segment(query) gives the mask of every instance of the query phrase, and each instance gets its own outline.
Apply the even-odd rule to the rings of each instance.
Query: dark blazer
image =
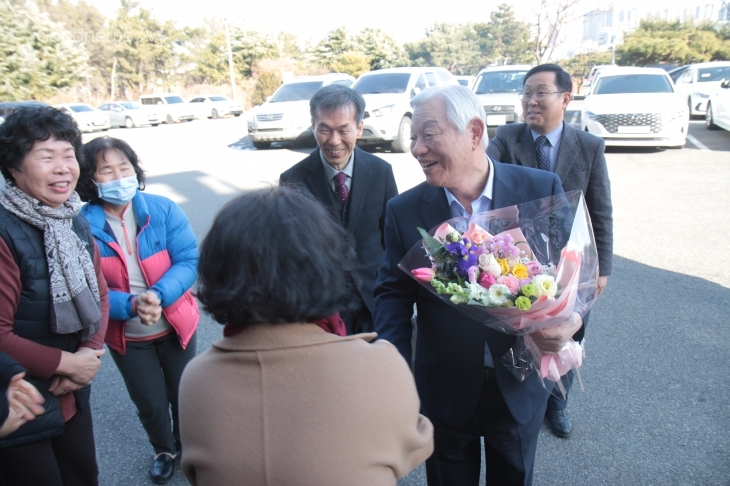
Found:
[[[387,202],[398,194],[391,164],[356,147],[351,185],[344,222],[345,227],[353,237],[357,259],[356,271],[358,291],[371,314],[374,310],[373,290],[383,252],[383,227]],[[322,165],[319,147],[309,156],[281,174],[279,184],[295,184],[306,188],[313,196],[330,210],[338,221],[342,221],[341,209]]]
[[[395,345],[409,363],[412,355],[411,343],[413,304],[417,305],[417,325],[415,377],[425,416],[437,418],[452,426],[462,426],[475,413],[483,382],[484,343],[487,342],[494,361],[499,388],[514,418],[520,423],[527,423],[546,402],[548,395],[533,372],[524,382],[520,382],[500,363],[500,359],[515,342],[515,337],[501,333],[465,316],[440,300],[400,269],[398,264],[406,253],[421,240],[417,226],[428,230],[452,217],[443,188],[430,186],[425,182],[395,198],[388,204],[385,226],[385,252],[375,291],[375,329],[379,336]],[[552,173],[494,162],[493,209],[514,205],[563,192],[558,177]]]
[[[599,259],[599,275],[610,276],[612,269],[613,243],[613,226],[610,184],[604,152],[606,143],[599,137],[576,129],[564,123],[555,170],[561,181],[564,191],[582,190],[592,222]],[[502,162],[537,168],[536,151],[531,131],[525,123],[502,125],[497,130],[495,137],[489,142],[487,153],[491,159]]]

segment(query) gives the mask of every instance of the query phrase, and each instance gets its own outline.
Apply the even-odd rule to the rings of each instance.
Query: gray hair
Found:
[[[355,112],[355,120],[358,125],[363,120],[365,109],[365,101],[361,95],[352,89],[342,85],[335,84],[331,84],[316,91],[310,100],[310,114],[313,120],[318,110],[322,112],[334,111],[346,106],[350,106],[354,108]]]
[[[486,113],[481,103],[475,94],[471,90],[464,86],[458,85],[442,85],[428,88],[417,95],[411,100],[411,106],[415,109],[419,106],[437,97],[443,99],[446,105],[446,114],[447,118],[453,125],[457,129],[458,133],[462,134],[471,120],[478,118],[484,122],[484,131],[482,139],[482,144],[486,148],[488,144],[488,136],[486,124]]]

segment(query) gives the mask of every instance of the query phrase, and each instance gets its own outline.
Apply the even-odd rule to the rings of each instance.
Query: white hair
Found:
[[[486,150],[488,143],[488,136],[486,122],[486,114],[484,108],[475,94],[471,90],[464,86],[460,85],[443,85],[441,86],[433,86],[421,92],[412,99],[410,105],[415,109],[419,106],[437,97],[439,97],[444,100],[446,107],[446,114],[447,118],[457,130],[459,134],[464,133],[470,121],[478,117],[484,124],[484,132],[482,138],[482,144]]]

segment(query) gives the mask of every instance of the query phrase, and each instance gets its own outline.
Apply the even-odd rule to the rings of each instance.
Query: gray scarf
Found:
[[[80,213],[81,201],[76,191],[60,208],[52,208],[41,203],[21,190],[15,184],[8,182],[0,198],[0,203],[4,208],[24,221],[44,231],[44,243],[49,273],[52,301],[50,323],[52,332],[60,334],[68,334],[82,331],[81,341],[88,341],[100,328],[102,318],[98,285],[94,265],[85,244],[72,230],[72,218]]]

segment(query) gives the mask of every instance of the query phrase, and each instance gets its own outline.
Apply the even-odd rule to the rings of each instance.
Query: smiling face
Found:
[[[532,74],[525,82],[522,92],[534,94],[532,98],[522,100],[523,114],[528,127],[541,135],[545,135],[559,126],[563,121],[564,111],[567,107],[571,98],[570,92],[556,93],[562,90],[556,85],[556,73],[548,71]],[[536,101],[534,95],[540,92],[548,93],[545,100]]]
[[[312,128],[316,141],[326,160],[334,169],[341,170],[345,168],[356,145],[357,139],[362,135],[363,127],[363,122],[357,123],[355,119],[355,108],[349,104],[330,111],[317,110],[312,122]]]
[[[444,187],[455,192],[462,190],[469,190],[474,183],[474,167],[479,166],[474,157],[476,147],[481,147],[482,155],[484,152],[481,143],[481,131],[475,130],[478,120],[472,120],[461,135],[446,115],[446,102],[437,96],[416,107],[413,114],[411,130],[411,153],[418,161],[422,168],[428,183],[433,186]]]
[[[69,198],[75,189],[79,175],[79,166],[73,146],[69,142],[57,139],[53,135],[46,141],[37,141],[21,162],[19,169],[9,169],[18,188],[47,206],[57,208],[63,205]]]

